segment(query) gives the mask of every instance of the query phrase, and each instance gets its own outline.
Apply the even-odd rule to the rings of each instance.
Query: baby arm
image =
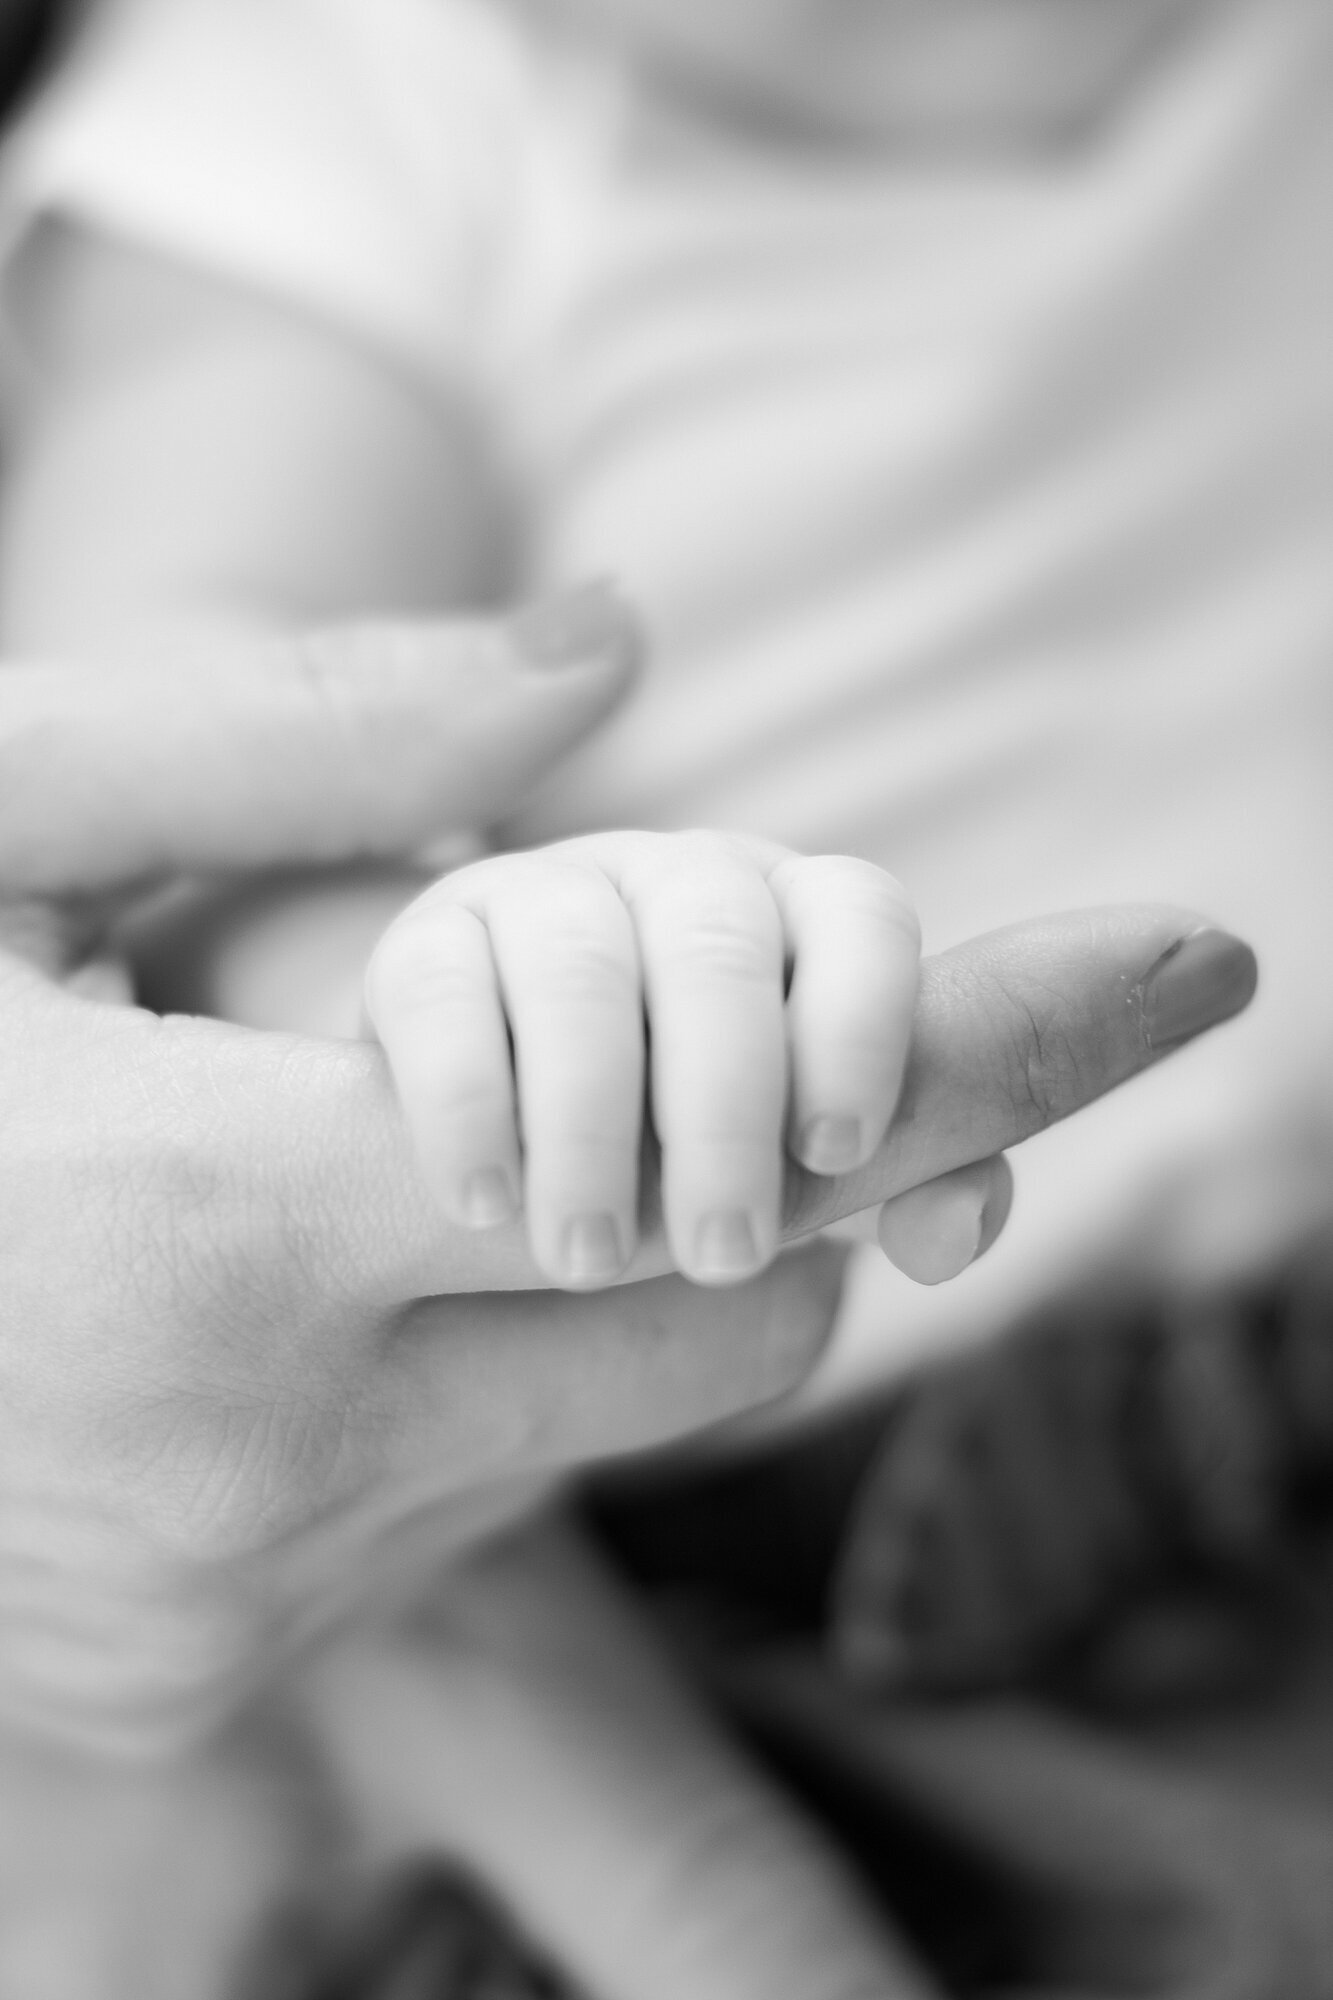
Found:
[[[907,1054],[918,975],[919,925],[904,889],[884,871],[849,856],[802,857],[772,843],[726,834],[607,833],[471,864],[432,886],[391,925],[373,955],[366,978],[367,1013],[387,1053],[422,1166],[447,1216],[466,1227],[510,1221],[523,1203],[535,1262],[559,1286],[594,1286],[617,1278],[636,1246],[639,1168],[646,1116],[660,1148],[663,1215],[674,1262],[699,1283],[737,1282],[764,1268],[777,1250],[784,1150],[815,1172],[847,1172],[876,1151],[896,1106]]]
[[[303,627],[384,615],[427,616],[495,599],[504,587],[504,507],[481,425],[464,391],[422,381],[353,333],[244,286],[57,219],[39,223],[7,278],[6,301],[22,363],[6,466],[5,615],[8,644],[17,651],[124,653],[140,661],[150,644],[186,661],[223,632]]]

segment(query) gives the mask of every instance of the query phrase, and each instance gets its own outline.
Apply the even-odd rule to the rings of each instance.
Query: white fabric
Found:
[[[672,124],[611,71],[536,47],[484,0],[112,0],[63,81],[31,118],[9,167],[10,217],[53,206],[290,297],[442,383],[465,378],[492,400],[498,448],[519,462],[531,501],[532,585],[612,570],[648,609],[656,668],[633,705],[535,797],[512,832],[526,841],[597,823],[746,825],[810,848],[854,848],[892,866],[918,894],[932,948],[1031,911],[1106,900],[1160,898],[1210,910],[1260,947],[1266,987],[1250,1017],[1020,1156],[1021,1204],[1006,1244],[958,1286],[928,1298],[877,1266],[860,1278],[867,1327],[893,1312],[904,1342],[950,1337],[1022,1298],[1116,1211],[1141,1199],[1150,1165],[1218,1150],[1254,1110],[1321,1073],[1333,1093],[1333,340],[1333,11],[1324,0],[1209,0],[1129,101],[1082,145],[1011,159],[788,156]]]

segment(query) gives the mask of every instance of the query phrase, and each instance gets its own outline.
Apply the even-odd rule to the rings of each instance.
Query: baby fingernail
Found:
[[[800,1161],[813,1172],[828,1174],[849,1170],[860,1162],[862,1147],[862,1128],[859,1120],[850,1116],[830,1116],[812,1118],[802,1133],[799,1148]]]
[[[694,1250],[694,1271],[699,1278],[724,1280],[745,1277],[754,1272],[760,1259],[751,1217],[743,1210],[713,1211],[701,1219],[696,1230]]]
[[[564,1231],[561,1262],[566,1282],[577,1285],[592,1284],[610,1279],[620,1272],[625,1260],[618,1229],[614,1217],[605,1213],[579,1215],[568,1222]]]
[[[491,1228],[512,1220],[517,1213],[517,1201],[508,1176],[501,1168],[488,1168],[473,1173],[464,1185],[461,1207],[464,1221],[469,1228],[481,1230]]]
[[[612,582],[599,580],[541,599],[510,616],[508,627],[513,644],[528,666],[550,671],[591,662],[612,654],[634,656],[639,650],[639,630],[633,613]]]
[[[1169,948],[1150,970],[1132,998],[1137,999],[1144,1038],[1150,1050],[1165,1049],[1235,1015],[1247,1004],[1257,987],[1257,961],[1250,947],[1226,932],[1210,928],[1197,931]]]

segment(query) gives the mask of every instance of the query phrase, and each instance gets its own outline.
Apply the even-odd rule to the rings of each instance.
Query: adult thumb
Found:
[[[362,623],[218,644],[204,658],[122,667],[17,664],[0,671],[0,897],[105,891],[176,870],[240,870],[405,852],[436,835],[500,819],[545,769],[589,733],[623,698],[635,678],[642,648],[635,617],[611,587],[596,583],[542,600],[508,617]]]

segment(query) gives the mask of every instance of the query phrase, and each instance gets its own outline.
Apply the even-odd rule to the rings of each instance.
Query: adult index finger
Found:
[[[1065,1118],[1247,1006],[1257,986],[1257,962],[1250,946],[1186,912],[1158,906],[1128,906],[1064,913],[1016,924],[924,961],[907,1071],[897,1113],[874,1160],[832,1184],[793,1165],[785,1189],[784,1235],[799,1236],[849,1212],[873,1206],[926,1180],[1006,1149]]]
[[[544,601],[510,618],[386,622],[212,643],[204,656],[128,665],[12,664],[0,669],[0,898],[99,892],[175,871],[235,871],[405,852],[436,834],[489,824],[617,704],[634,678],[640,646],[634,618],[612,589],[594,584]]]

